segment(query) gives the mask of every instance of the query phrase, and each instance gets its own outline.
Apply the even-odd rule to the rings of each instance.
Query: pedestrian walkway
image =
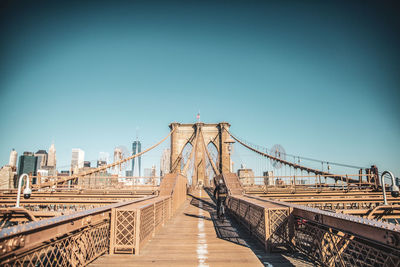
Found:
[[[177,212],[173,218],[165,225],[141,251],[140,255],[104,255],[92,263],[91,266],[146,266],[150,265],[155,266],[271,266],[312,266],[303,260],[286,256],[282,254],[267,254],[245,233],[237,232],[238,225],[232,225],[230,221],[221,222],[216,218],[215,205],[208,195],[204,190],[198,190],[190,197]]]

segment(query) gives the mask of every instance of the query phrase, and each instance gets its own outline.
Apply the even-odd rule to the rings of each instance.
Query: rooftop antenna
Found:
[[[138,141],[138,137],[139,127],[136,127],[136,141]]]
[[[200,122],[200,109],[196,117],[197,118],[197,122]]]

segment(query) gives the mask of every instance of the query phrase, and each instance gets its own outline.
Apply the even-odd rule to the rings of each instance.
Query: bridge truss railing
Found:
[[[7,228],[3,228],[0,232],[0,266],[85,266],[96,258],[105,253],[139,253],[140,249],[162,226],[182,204],[186,198],[187,182],[186,178],[178,174],[169,174],[164,178],[160,188],[160,196],[150,196],[135,200],[125,201],[48,219],[30,222]]]
[[[187,180],[184,176],[176,174],[167,174],[164,178],[160,187],[160,195],[156,198],[128,206],[113,209],[112,213],[111,228],[111,237],[110,254],[122,253],[135,254],[140,253],[140,249],[164,224],[175,212],[182,204],[186,200]]]
[[[0,266],[83,266],[108,251],[109,247],[111,212],[112,209],[129,205],[138,202],[144,201],[155,196],[136,200],[122,202],[79,212],[73,214],[60,216],[43,220],[31,222],[8,228],[3,228],[0,232]]]
[[[276,201],[261,199],[256,197],[232,195],[228,197],[227,205],[229,212],[243,225],[265,246],[266,250],[270,251],[280,246],[284,246],[301,251],[314,260],[325,266],[398,266],[400,259],[400,227],[396,225],[349,215],[329,212],[303,206]]]
[[[317,175],[302,175],[256,176],[240,177],[240,180],[245,189],[251,190],[253,188],[263,189],[265,191],[276,188],[289,188],[294,190],[298,189],[300,190],[306,188],[312,187],[316,189],[322,190],[326,188],[330,189],[331,188],[347,190],[354,189],[360,189],[371,188],[375,184],[371,182],[372,174],[352,174],[336,175],[334,180],[330,177],[333,175],[325,175],[319,174]]]
[[[171,216],[171,202],[172,200],[170,196],[158,197],[154,199],[140,203],[120,208],[116,208],[112,210],[110,249],[110,254],[126,253],[129,254],[138,254],[142,246],[157,232]]]
[[[75,179],[75,181],[67,183],[59,184],[55,182],[59,179],[67,179],[73,176],[29,176],[30,182],[34,191],[40,191],[69,190],[77,190],[108,189],[119,190],[117,189],[132,190],[155,190],[160,183],[162,177],[156,176],[144,176],[140,177],[122,176],[113,176],[108,173],[95,173]],[[48,184],[53,183],[52,187],[42,188],[42,184]]]

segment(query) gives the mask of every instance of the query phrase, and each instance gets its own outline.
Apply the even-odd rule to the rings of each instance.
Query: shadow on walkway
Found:
[[[211,193],[206,191],[211,199],[207,200],[190,195],[192,198],[190,204],[198,208],[200,208],[210,213],[210,218],[204,216],[206,220],[212,220],[218,238],[231,242],[235,244],[247,247],[255,254],[264,266],[312,266],[304,255],[299,253],[289,253],[288,251],[284,251],[277,253],[266,253],[263,247],[258,241],[251,237],[250,233],[235,220],[228,215],[224,221],[218,219],[216,211],[216,206],[213,201],[213,197]],[[287,258],[287,257],[296,259],[300,264],[293,265]],[[198,215],[186,214],[188,216],[199,217]]]
[[[184,215],[192,217],[199,218],[211,221],[212,219],[208,217],[200,215],[185,213],[184,214]]]

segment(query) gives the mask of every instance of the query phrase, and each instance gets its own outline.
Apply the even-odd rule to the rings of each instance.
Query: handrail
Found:
[[[51,227],[57,224],[65,223],[65,222],[82,218],[86,216],[104,212],[113,209],[111,208],[116,208],[147,200],[157,196],[151,196],[144,198],[112,204],[106,206],[98,207],[93,209],[87,210],[82,211],[67,215],[64,215],[56,217],[28,223],[11,227],[1,229],[0,234],[0,241],[5,238],[9,238],[12,236],[19,235],[27,232],[38,231],[41,229],[48,227]]]
[[[372,227],[383,231],[386,233],[390,232],[393,235],[400,236],[400,225],[389,223],[383,221],[373,220],[352,215],[327,211],[301,205],[289,203],[281,201],[273,200],[268,200],[253,196],[245,195],[245,197],[252,199],[258,200],[263,202],[277,204],[286,207],[292,208],[299,211],[303,214],[308,214],[310,219],[318,221],[321,217],[325,217],[330,218],[323,220],[323,224],[330,227],[338,229],[338,224],[333,225],[334,221],[339,220],[344,220],[352,224],[361,224],[364,226]],[[350,232],[357,235],[370,240],[373,242],[378,242],[382,244],[388,243],[388,242],[391,237],[389,234],[385,235],[379,235],[375,232],[363,231],[363,229],[361,228],[352,227]],[[339,230],[346,232],[349,232],[347,225],[342,224]]]

